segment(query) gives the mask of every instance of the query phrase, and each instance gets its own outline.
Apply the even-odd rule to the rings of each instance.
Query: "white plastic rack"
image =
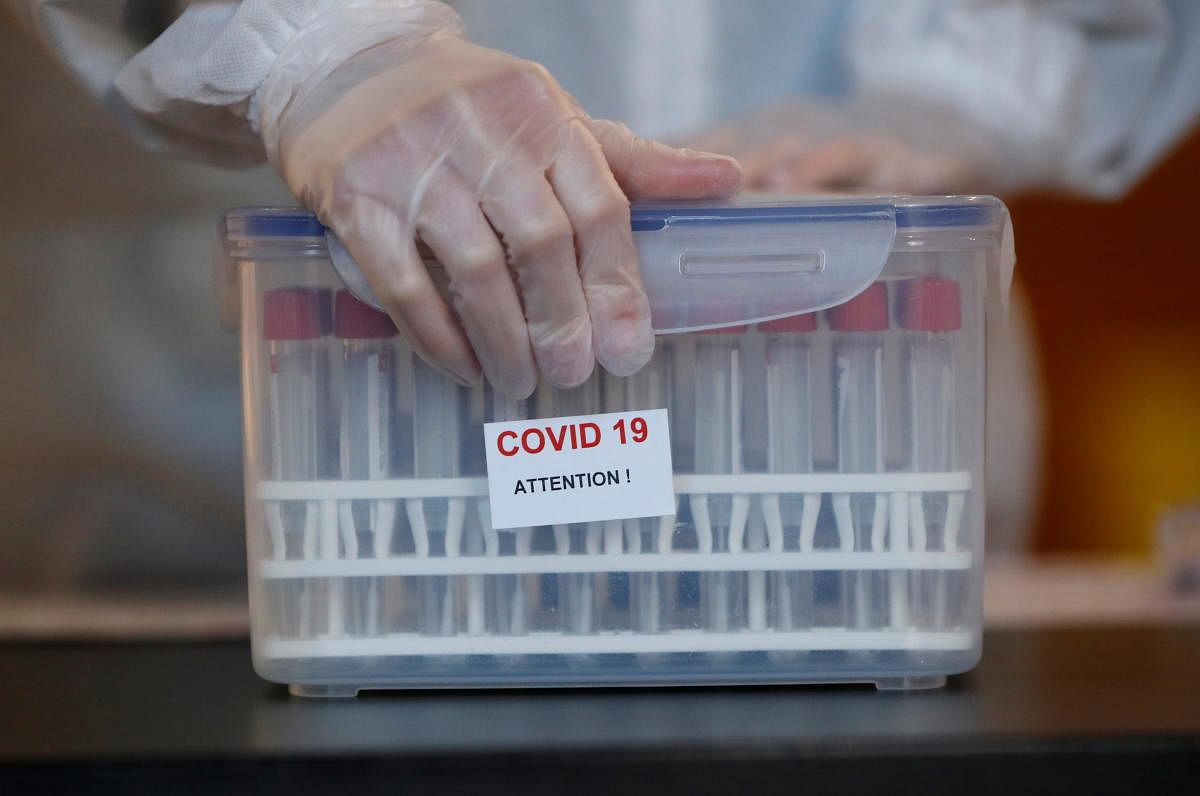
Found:
[[[276,659],[311,659],[366,656],[555,655],[841,651],[962,651],[978,643],[973,627],[946,623],[947,575],[972,570],[973,553],[959,546],[957,536],[972,478],[968,471],[937,473],[676,475],[675,484],[682,505],[695,495],[728,495],[744,505],[731,520],[728,551],[706,550],[699,522],[693,537],[680,546],[674,536],[675,517],[615,521],[618,532],[639,540],[635,551],[606,552],[604,548],[571,552],[569,544],[535,552],[528,546],[529,529],[497,532],[489,526],[486,478],[260,482],[256,495],[266,510],[289,503],[305,503],[316,520],[306,531],[307,539],[277,540],[258,565],[263,584],[291,584],[314,590],[320,582],[344,591],[348,584],[393,579],[463,579],[467,620],[446,633],[388,632],[377,623],[356,627],[335,619],[319,631],[263,638],[262,653]],[[677,576],[684,573],[742,573],[746,621],[726,629],[701,620],[702,627],[654,630],[652,622],[621,630],[573,626],[565,619],[555,631],[525,629],[519,621],[502,628],[490,627],[483,617],[491,611],[481,581],[486,577]],[[885,619],[875,628],[856,620],[846,604],[839,609],[844,620],[818,626],[813,617],[789,617],[782,627],[767,614],[767,605],[787,602],[778,595],[768,600],[767,588],[786,589],[786,573],[829,573],[842,579],[869,572],[886,579],[884,594],[874,596]],[[346,504],[360,501],[404,504],[394,515],[408,517],[409,552],[370,554],[337,524]],[[852,494],[875,494],[880,509],[874,513],[870,549],[853,549],[854,533],[837,533],[834,545],[814,543],[820,512],[836,514],[839,497]],[[912,579],[923,573],[940,573],[930,579],[932,614],[923,625],[910,620]],[[428,501],[441,501],[449,520],[432,543],[421,522]],[[784,529],[777,506],[780,496],[804,496],[800,526]],[[942,505],[934,547],[930,547],[923,508],[928,497]],[[585,589],[581,595],[597,604],[575,608],[590,613],[606,597],[602,589]],[[731,599],[729,583],[699,580],[699,590],[721,589],[721,600]],[[321,598],[330,611],[339,611],[350,602],[324,591]],[[502,535],[525,535],[525,545],[501,545]],[[745,544],[748,526],[760,522],[757,544]],[[483,538],[469,553],[463,538],[474,532]],[[657,524],[644,547],[639,542],[647,522]]]

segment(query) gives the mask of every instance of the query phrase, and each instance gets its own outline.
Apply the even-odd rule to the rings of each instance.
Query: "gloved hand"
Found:
[[[742,173],[731,158],[681,150],[638,138],[622,125],[591,119],[540,65],[464,41],[454,12],[438,3],[382,4],[323,14],[302,30],[281,55],[256,96],[258,119],[266,150],[296,195],[336,232],[407,339],[423,358],[467,383],[477,382],[481,368],[493,385],[513,397],[527,397],[535,388],[539,371],[555,386],[570,387],[585,381],[597,361],[616,375],[633,374],[651,357],[654,341],[630,226],[629,199],[723,197],[737,192]],[[418,253],[417,240],[427,245],[444,267],[453,313]]]
[[[998,145],[989,134],[943,110],[876,98],[839,105],[797,101],[766,109],[709,132],[688,144],[736,156],[743,166],[747,189],[786,193],[809,192],[843,192],[883,194],[945,194],[995,191],[1000,183],[996,169]]]

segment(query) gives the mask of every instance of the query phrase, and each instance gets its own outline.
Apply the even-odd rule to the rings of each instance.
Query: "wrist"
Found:
[[[463,37],[461,19],[448,5],[429,0],[339,0],[317,3],[321,7],[303,25],[296,28],[250,98],[247,113],[248,120],[261,137],[269,159],[278,166],[282,139],[286,133],[287,119],[304,114],[304,107],[310,99],[318,99],[318,107],[324,107],[335,98],[320,96],[322,84],[334,71],[365,51],[385,43],[416,45],[434,36]],[[364,79],[370,75],[371,67],[367,64],[357,78]]]

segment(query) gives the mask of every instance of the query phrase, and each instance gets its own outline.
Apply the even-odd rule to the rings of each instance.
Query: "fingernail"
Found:
[[[477,370],[466,372],[460,372],[456,371],[451,374],[455,381],[459,382],[462,386],[472,388],[480,386],[483,381],[483,374]]]
[[[561,389],[573,389],[583,384],[591,377],[594,370],[595,360],[590,358],[583,367],[577,367],[570,371],[543,374],[548,382],[555,387]]]
[[[698,159],[706,161],[728,163],[737,165],[738,161],[731,156],[707,152],[703,152],[698,155]]]
[[[726,155],[703,150],[698,150],[687,148],[682,148],[678,150],[690,159],[709,162],[737,162],[733,157]]]
[[[516,400],[522,400],[529,397],[536,388],[537,382],[536,374],[526,374],[522,377],[512,378],[500,373],[492,373],[487,375],[488,381],[497,389],[509,398]]]
[[[602,363],[609,372],[617,376],[627,376],[632,375],[648,362],[653,354],[655,342],[648,318],[621,318],[613,320],[606,330],[606,357]]]
[[[453,368],[447,364],[430,360],[422,357],[429,366],[440,374],[461,386],[472,388],[482,383],[482,373],[478,370],[461,370]]]
[[[538,351],[537,361],[542,377],[553,386],[563,389],[573,388],[585,382],[591,375],[594,368],[595,356],[592,346],[588,340],[586,346],[574,346],[569,349],[561,349],[557,350],[544,348]]]

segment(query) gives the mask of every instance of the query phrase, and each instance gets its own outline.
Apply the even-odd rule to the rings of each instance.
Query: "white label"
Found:
[[[669,515],[676,513],[667,409],[648,410],[534,420],[486,423],[484,427],[492,527],[500,529]]]

